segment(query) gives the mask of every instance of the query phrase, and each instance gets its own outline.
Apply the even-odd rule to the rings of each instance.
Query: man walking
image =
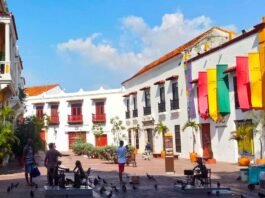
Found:
[[[120,183],[123,183],[122,175],[123,175],[125,165],[126,161],[126,158],[127,148],[123,146],[124,144],[124,143],[121,139],[119,147],[116,149],[118,160],[119,175]]]
[[[32,178],[32,174],[33,166],[35,162],[34,153],[32,145],[32,139],[28,139],[26,144],[23,150],[23,155],[25,166],[25,175],[26,181],[29,186],[33,186]]]

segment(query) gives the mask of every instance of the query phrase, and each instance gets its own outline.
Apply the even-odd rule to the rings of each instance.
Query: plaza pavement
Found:
[[[137,167],[127,166],[125,168],[125,174],[126,172],[125,180],[128,184],[128,179],[127,175],[131,176],[135,175],[140,176],[140,183],[137,187],[137,190],[133,190],[129,183],[127,186],[128,190],[127,194],[122,192],[114,193],[112,197],[134,197],[138,198],[157,197],[208,197],[205,195],[189,195],[180,193],[175,190],[173,185],[176,177],[184,179],[183,172],[184,169],[191,169],[195,166],[188,159],[181,159],[175,160],[175,174],[166,174],[165,171],[164,159],[160,158],[154,158],[150,160],[143,160],[139,154],[137,157]],[[23,168],[17,166],[16,161],[11,162],[8,166],[0,169],[0,198],[25,198],[30,197],[30,190],[34,190],[34,197],[44,198],[44,191],[43,186],[46,182],[46,170],[43,166],[43,154],[40,154],[37,158],[40,167],[39,168],[41,172],[41,176],[33,180],[40,186],[37,189],[28,187],[25,182]],[[249,192],[247,188],[247,184],[237,180],[240,167],[235,164],[217,162],[217,164],[206,165],[212,170],[212,184],[215,185],[219,180],[221,186],[230,187],[237,198],[241,193],[245,197],[257,197],[258,187],[257,185],[255,191]],[[115,185],[120,189],[117,170],[117,165],[97,159],[89,159],[83,156],[76,156],[71,152],[69,157],[62,157],[61,159],[63,166],[72,169],[74,168],[74,164],[76,160],[80,160],[85,170],[90,167],[92,170],[90,176],[92,178],[99,176],[106,179],[104,180]],[[9,194],[5,191],[9,185],[20,181],[19,187],[13,190]],[[154,181],[148,180],[145,173],[148,173],[156,178],[156,182],[158,186],[157,190],[154,189]],[[104,194],[100,196],[98,189],[96,189],[93,194],[95,198],[104,197],[108,197]]]

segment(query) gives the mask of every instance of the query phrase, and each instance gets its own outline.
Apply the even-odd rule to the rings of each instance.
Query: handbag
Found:
[[[41,175],[39,170],[37,166],[38,165],[33,165],[32,172],[31,170],[32,177],[37,177]]]

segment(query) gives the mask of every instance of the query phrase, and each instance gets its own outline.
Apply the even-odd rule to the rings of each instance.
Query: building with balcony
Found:
[[[190,133],[180,133],[183,124],[188,120],[187,107],[186,82],[185,71],[185,59],[197,56],[198,53],[203,53],[228,41],[232,37],[232,33],[217,27],[214,27],[183,45],[158,59],[144,67],[138,72],[130,78],[122,83],[125,89],[124,99],[126,106],[126,125],[129,139],[129,143],[136,146],[139,150],[139,152],[143,152],[147,141],[151,144],[154,154],[159,156],[164,147],[162,134],[155,134],[155,127],[161,122],[166,125],[173,134],[174,144],[174,151],[175,155],[179,155],[186,158],[189,156],[190,148]],[[135,111],[135,116],[129,116],[129,112],[132,112]]]
[[[123,101],[122,97],[123,89],[116,89],[106,90],[102,88],[94,91],[83,91],[82,88],[79,92],[65,93],[57,83],[52,85],[29,87],[25,88],[25,91],[28,95],[25,101],[26,109],[24,117],[34,115],[40,118],[47,118],[46,126],[47,126],[42,135],[46,142],[55,142],[59,150],[66,151],[69,149],[76,138],[80,138],[94,145],[99,146],[109,145],[113,144],[113,135],[111,131],[112,126],[110,123],[110,119],[117,116],[122,120],[125,120],[125,107],[122,105]],[[102,137],[97,141],[92,129],[94,125],[100,125],[103,127],[104,133]]]

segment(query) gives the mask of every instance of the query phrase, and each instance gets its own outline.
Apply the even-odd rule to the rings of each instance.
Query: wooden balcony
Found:
[[[134,119],[136,117],[138,117],[138,111],[139,110],[135,109],[133,111],[133,115]]]
[[[169,101],[171,101],[171,110],[175,110],[179,109],[179,99],[174,99]]]
[[[58,115],[56,116],[50,116],[49,123],[51,125],[58,125],[59,123],[59,116]]]
[[[148,115],[152,114],[151,113],[151,107],[143,107],[143,111],[145,116]]]
[[[105,113],[103,114],[92,114],[92,122],[96,123],[97,122],[106,122],[106,114]]]
[[[68,115],[68,123],[71,124],[78,124],[83,123],[83,116],[81,115]]]
[[[126,119],[129,119],[130,117],[130,111],[126,111],[125,114]]]
[[[158,103],[158,112],[161,113],[166,111],[166,109],[165,102],[160,102],[162,103]]]

